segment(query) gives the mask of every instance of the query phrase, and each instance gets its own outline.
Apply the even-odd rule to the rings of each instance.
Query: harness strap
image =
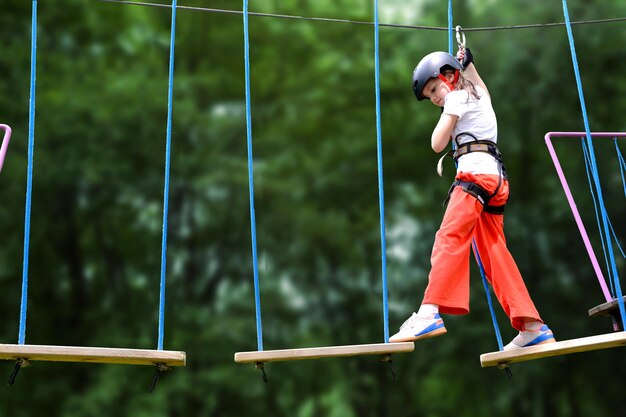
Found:
[[[474,182],[464,181],[458,180],[454,181],[443,204],[445,208],[455,187],[460,187],[466,192],[476,198],[483,206],[483,210],[487,213],[501,215],[504,213],[505,204],[498,206],[488,205],[491,198],[495,196],[500,188],[503,179],[507,179],[506,169],[503,160],[502,156],[497,146],[494,142],[486,140],[479,140],[472,134],[468,132],[463,132],[458,134],[454,140],[457,145],[457,149],[453,149],[442,156],[439,160],[437,166],[437,172],[442,177],[443,163],[444,157],[451,156],[456,162],[462,156],[472,152],[482,152],[487,153],[494,157],[498,163],[499,173],[499,179],[495,191],[491,194]],[[461,135],[471,136],[475,141],[459,145],[458,140]]]
[[[495,158],[501,170],[502,176],[507,180],[506,169],[502,156],[497,146],[494,142],[486,140],[476,140],[473,142],[466,143],[461,145],[457,145],[457,149],[450,150],[440,158],[437,164],[437,172],[441,178],[442,174],[443,168],[443,162],[446,157],[451,156],[456,162],[462,156],[472,152],[483,152],[489,154]],[[462,133],[457,136],[457,140],[460,135],[472,135],[468,133]]]
[[[483,206],[485,212],[492,214],[503,215],[506,204],[498,206],[493,206],[488,204],[493,195],[488,193],[487,191],[474,182],[455,180],[452,184],[447,197],[443,205],[446,206],[455,187],[461,187],[462,190],[476,198]]]
[[[456,160],[462,156],[468,153],[473,152],[483,152],[488,153],[492,155],[497,158],[501,156],[497,147],[494,143],[484,143],[488,141],[483,141],[485,142],[469,143],[459,146],[452,156]]]

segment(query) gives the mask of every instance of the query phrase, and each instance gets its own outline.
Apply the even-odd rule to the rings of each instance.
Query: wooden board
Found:
[[[540,345],[508,351],[502,351],[483,354],[480,356],[481,366],[484,367],[494,366],[503,367],[511,363],[519,362],[548,357],[595,350],[617,347],[626,345],[626,332],[622,331],[608,334],[575,339]]]
[[[269,362],[314,359],[333,357],[339,357],[363,355],[386,355],[396,353],[410,352],[414,350],[414,342],[404,342],[402,343],[388,343],[336,346],[330,347],[303,348],[261,351],[241,352],[235,353],[234,360],[238,363],[248,363]]]
[[[124,364],[139,365],[152,365],[163,364],[169,366],[186,366],[186,352],[173,351],[92,347],[81,347],[33,345],[0,344],[0,359],[7,360],[25,359],[29,361],[83,362],[90,363]]]
[[[599,316],[607,316],[611,314],[611,313],[615,313],[619,315],[619,308],[617,299],[612,299],[614,300],[599,305],[590,309],[589,309],[588,313],[590,317]],[[624,296],[623,299],[626,304],[626,296]]]

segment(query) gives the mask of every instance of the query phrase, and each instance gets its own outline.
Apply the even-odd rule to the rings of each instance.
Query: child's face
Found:
[[[431,101],[435,105],[439,107],[443,107],[445,100],[445,96],[451,91],[450,87],[439,78],[431,78],[426,84],[422,92],[423,96]]]

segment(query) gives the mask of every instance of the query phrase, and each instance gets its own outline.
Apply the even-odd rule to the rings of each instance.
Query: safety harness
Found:
[[[454,149],[445,154],[439,161],[437,169],[441,176],[442,170],[442,162],[445,157],[450,156],[457,162],[460,157],[472,152],[482,152],[487,153],[494,157],[498,164],[499,174],[499,178],[497,186],[493,193],[489,194],[484,188],[473,182],[457,180],[453,182],[443,205],[446,206],[455,187],[461,187],[461,189],[474,197],[483,205],[485,212],[493,214],[503,214],[506,203],[502,205],[496,206],[489,205],[489,201],[497,194],[502,184],[502,179],[508,179],[505,166],[500,152],[495,143],[488,140],[479,140],[472,134],[468,132],[461,132],[454,139],[458,149]],[[458,140],[461,135],[470,136],[475,140],[464,144],[458,144]]]

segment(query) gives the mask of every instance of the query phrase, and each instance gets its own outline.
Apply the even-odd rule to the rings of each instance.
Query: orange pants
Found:
[[[425,291],[423,303],[439,305],[439,312],[450,314],[469,314],[469,251],[474,237],[486,276],[492,286],[495,294],[515,329],[523,331],[523,322],[528,319],[542,321],[532,301],[516,264],[506,245],[503,227],[504,223],[502,214],[492,214],[484,212],[482,204],[474,197],[456,186],[452,193],[441,225],[436,235],[431,257],[431,268],[428,285]],[[496,189],[499,177],[495,175],[479,175],[460,172],[455,179],[476,183],[491,195]],[[490,205],[497,206],[507,203],[509,194],[509,182],[503,179],[498,192],[490,201]]]

